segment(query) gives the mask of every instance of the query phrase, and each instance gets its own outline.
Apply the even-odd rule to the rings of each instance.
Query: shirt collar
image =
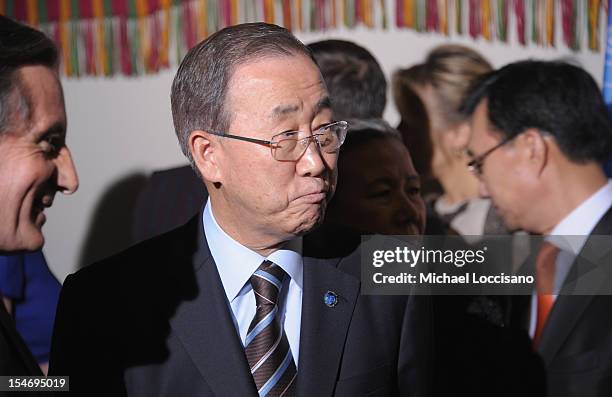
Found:
[[[301,238],[297,238],[288,242],[285,246],[271,254],[266,258],[244,246],[225,233],[218,224],[214,216],[211,202],[209,197],[203,212],[203,226],[211,254],[216,264],[228,301],[232,302],[238,295],[253,274],[265,259],[269,260],[281,267],[291,278],[301,290],[303,286],[303,261],[301,253]]]
[[[605,214],[612,205],[612,180],[610,180],[602,187],[568,214],[553,230],[547,240],[553,243],[563,250],[567,250],[577,255],[584,245],[588,237],[599,221]],[[568,238],[567,236],[573,236]]]

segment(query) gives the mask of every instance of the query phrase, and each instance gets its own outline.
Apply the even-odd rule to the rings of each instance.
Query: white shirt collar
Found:
[[[612,205],[612,179],[591,196],[568,214],[552,231],[547,239],[562,249],[572,252],[576,255],[580,252],[588,237],[599,221],[605,214]]]
[[[269,260],[281,267],[302,290],[303,287],[303,261],[301,253],[301,238],[297,238],[289,242],[282,248],[272,253],[266,258],[244,246],[225,233],[216,221],[212,210],[212,206],[209,198],[203,212],[203,224],[206,237],[212,255],[215,262],[225,291],[229,302],[231,302],[237,297],[252,275],[265,259]]]

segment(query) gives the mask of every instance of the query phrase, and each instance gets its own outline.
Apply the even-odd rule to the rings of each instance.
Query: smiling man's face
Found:
[[[0,251],[36,250],[42,247],[44,240],[41,228],[46,219],[43,212],[45,208],[51,206],[56,192],[60,191],[67,194],[74,192],[78,186],[78,180],[69,150],[65,145],[66,119],[62,92],[56,72],[44,66],[24,66],[14,73],[20,80],[9,100],[13,101],[14,112],[6,130],[0,136]]]

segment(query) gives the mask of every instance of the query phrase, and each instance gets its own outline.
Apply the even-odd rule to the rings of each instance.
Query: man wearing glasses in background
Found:
[[[416,304],[413,296],[359,296],[359,252],[348,258],[325,260],[301,256],[300,237],[322,222],[326,207],[335,189],[337,156],[346,134],[347,122],[333,120],[327,91],[309,50],[284,28],[258,22],[225,28],[190,50],[178,69],[171,95],[174,125],[183,151],[207,187],[209,198],[201,213],[181,228],[144,242],[116,256],[67,277],[60,300],[51,359],[51,373],[70,376],[70,388],[74,395],[291,396],[427,395],[429,347],[429,308]]]
[[[514,297],[509,318],[510,326],[521,328],[528,332],[545,365],[548,396],[604,397],[612,394],[612,326],[609,266],[612,260],[610,246],[593,248],[598,239],[589,236],[612,234],[612,183],[608,181],[602,168],[602,163],[612,149],[612,130],[600,92],[593,78],[578,67],[559,62],[524,61],[509,65],[486,76],[467,98],[465,108],[472,116],[472,136],[468,148],[473,159],[468,165],[480,180],[480,190],[483,197],[490,197],[509,227],[547,236],[535,259],[535,273],[538,290],[531,296]],[[592,289],[581,295],[569,294],[593,273],[582,273],[584,269],[600,272]],[[596,262],[605,266],[593,267],[592,258],[597,258]]]

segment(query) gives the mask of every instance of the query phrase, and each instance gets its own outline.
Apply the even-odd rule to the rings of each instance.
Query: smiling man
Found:
[[[52,41],[41,32],[0,15],[0,375],[42,375],[29,349],[35,353],[44,371],[48,358],[50,335],[59,288],[59,284],[49,271],[41,252],[24,254],[24,251],[39,251],[44,243],[42,228],[46,219],[44,210],[52,205],[56,193],[72,194],[78,188],[78,180],[70,152],[65,144],[66,132],[66,118],[63,95],[58,73],[58,52]]]
[[[300,396],[426,395],[429,376],[429,308],[410,297],[359,296],[359,256],[326,260],[301,255],[301,237],[321,223],[336,184],[336,164],[348,123],[332,119],[327,90],[309,50],[286,30],[274,25],[257,23],[234,26],[221,30],[189,51],[174,79],[171,96],[174,125],[182,149],[210,194],[200,213],[187,224],[68,277],[60,300],[51,361],[51,373],[69,375],[73,395]]]
[[[480,181],[480,191],[483,197],[490,197],[508,226],[547,236],[547,242],[540,247],[535,264],[538,292],[531,296],[516,297],[513,302],[510,325],[528,331],[545,365],[548,395],[552,397],[575,396],[608,397],[612,389],[612,318],[609,314],[612,303],[609,293],[593,288],[582,295],[570,295],[571,287],[594,257],[608,258],[603,264],[610,266],[610,246],[593,249],[589,235],[612,235],[612,183],[607,180],[601,165],[612,150],[612,129],[601,94],[594,80],[582,68],[559,62],[526,61],[508,65],[486,76],[467,99],[465,108],[472,113],[472,136],[468,147],[472,160],[469,165]],[[608,271],[597,280],[609,286],[612,279]],[[569,246],[553,244],[569,235],[583,238],[569,237]]]
[[[57,69],[57,51],[52,42],[41,33],[0,16],[0,204],[0,252],[10,252],[24,250],[34,251],[41,248],[44,242],[42,227],[45,222],[44,209],[51,206],[55,195],[58,191],[69,194],[77,189],[78,181],[69,149],[65,146],[66,120],[63,96]]]

